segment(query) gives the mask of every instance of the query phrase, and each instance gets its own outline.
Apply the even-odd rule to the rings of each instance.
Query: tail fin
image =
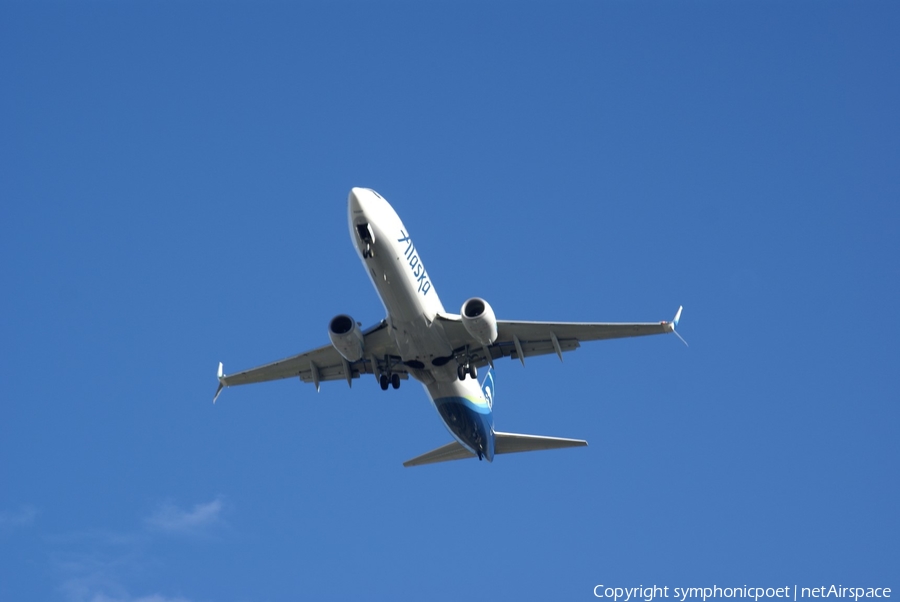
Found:
[[[492,408],[495,390],[495,383],[494,379],[493,368],[490,368],[487,373],[481,385],[484,398],[487,402],[489,407]]]

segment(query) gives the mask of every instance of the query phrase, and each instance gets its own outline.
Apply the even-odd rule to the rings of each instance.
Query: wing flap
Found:
[[[514,335],[518,336],[520,340],[550,340],[553,333],[562,343],[562,339],[574,339],[580,341],[589,341],[631,337],[668,333],[672,331],[672,327],[666,322],[644,323],[578,323],[528,322],[498,321],[498,339],[511,340]]]
[[[523,356],[528,357],[558,353],[551,339],[545,340],[530,340],[520,341]],[[518,359],[519,355],[514,342],[499,341],[492,345],[487,350],[491,355],[492,359],[498,359],[504,357],[509,357],[513,359]],[[571,351],[580,347],[580,343],[574,339],[557,339],[561,352]],[[481,367],[489,363],[484,355],[483,348],[476,362],[476,366]]]

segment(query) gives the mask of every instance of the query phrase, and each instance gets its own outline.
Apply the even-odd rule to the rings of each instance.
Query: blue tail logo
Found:
[[[490,368],[481,385],[484,398],[487,402],[488,406],[492,409],[493,400],[495,391],[493,368]]]

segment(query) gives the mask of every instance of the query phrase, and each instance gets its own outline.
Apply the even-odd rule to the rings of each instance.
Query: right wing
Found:
[[[331,344],[268,364],[225,376],[221,362],[218,373],[219,387],[214,398],[214,402],[224,387],[262,382],[297,377],[305,383],[314,383],[318,391],[320,381],[345,380],[350,384],[354,378],[359,378],[361,374],[379,374],[387,369],[385,358],[397,359],[398,351],[388,332],[387,323],[384,321],[363,332],[366,356],[355,362],[347,362]],[[398,361],[391,361],[390,371],[399,375],[401,379],[408,379],[407,367]]]

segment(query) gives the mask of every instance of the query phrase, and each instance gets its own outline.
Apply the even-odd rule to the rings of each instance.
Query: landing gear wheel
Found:
[[[469,364],[468,369],[468,373],[469,375],[473,380],[477,378],[477,367],[473,364]]]
[[[466,369],[464,365],[459,365],[457,369],[457,374],[460,381],[461,381],[465,380],[466,376]]]
[[[379,383],[382,390],[387,390],[389,385],[389,381],[387,376],[386,374],[382,374],[379,378]]]
[[[391,375],[391,384],[394,389],[399,389],[400,385],[400,379],[399,374],[395,373]]]

